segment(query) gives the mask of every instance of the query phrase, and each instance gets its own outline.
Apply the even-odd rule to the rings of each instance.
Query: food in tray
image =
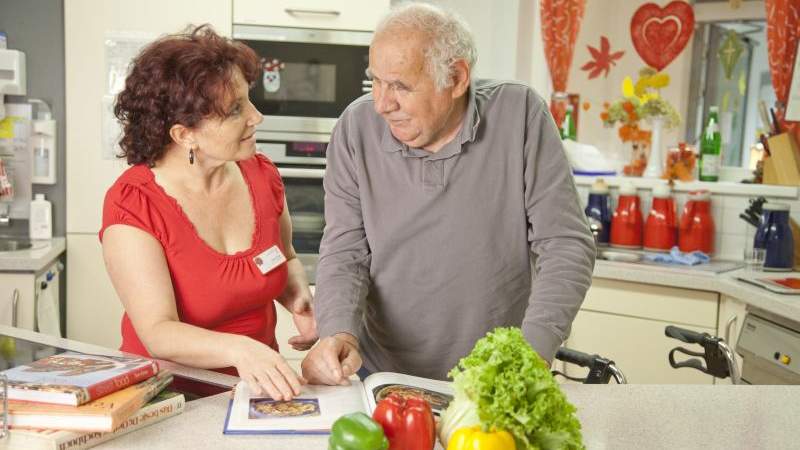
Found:
[[[288,401],[277,401],[270,399],[258,398],[260,399],[251,399],[250,411],[249,418],[254,419],[283,418],[289,417],[312,416],[316,416],[320,414],[319,403],[317,399],[296,399]]]
[[[399,384],[390,384],[388,385],[381,385],[372,390],[375,396],[376,403],[387,397],[388,395],[393,393],[397,394],[403,398],[417,397],[422,398],[428,402],[434,411],[439,411],[445,409],[452,399],[452,397],[448,395],[420,388]]]

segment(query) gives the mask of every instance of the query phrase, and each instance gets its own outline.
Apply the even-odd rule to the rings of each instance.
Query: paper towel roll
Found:
[[[53,287],[40,289],[37,301],[37,313],[38,331],[45,334],[61,337],[59,307],[56,298],[53,294]]]

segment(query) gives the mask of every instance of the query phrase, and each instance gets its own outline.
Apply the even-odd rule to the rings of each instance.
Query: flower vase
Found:
[[[664,122],[664,117],[654,117],[650,119],[651,129],[651,138],[650,153],[647,165],[643,174],[644,177],[651,178],[660,178],[664,172],[664,165],[665,159],[661,139]]]

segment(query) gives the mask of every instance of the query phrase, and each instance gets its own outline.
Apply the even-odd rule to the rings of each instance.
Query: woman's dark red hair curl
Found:
[[[172,140],[169,134],[172,125],[179,124],[192,128],[205,118],[226,116],[226,100],[233,91],[233,70],[238,67],[248,84],[254,83],[259,71],[259,60],[254,51],[245,45],[220,36],[209,25],[201,25],[183,33],[165,36],[148,45],[133,61],[124,88],[117,97],[113,111],[123,128],[120,144],[123,156],[130,165],[146,163],[152,168],[163,155]]]

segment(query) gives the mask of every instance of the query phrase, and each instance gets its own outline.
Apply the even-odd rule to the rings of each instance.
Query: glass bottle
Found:
[[[714,182],[718,181],[719,177],[721,158],[721,134],[719,128],[718,109],[715,105],[709,108],[709,116],[707,124],[701,137],[699,173],[699,180]]]
[[[572,104],[567,104],[566,109],[565,115],[561,125],[560,133],[562,140],[567,139],[576,140],[576,129],[574,117],[574,112]]]

